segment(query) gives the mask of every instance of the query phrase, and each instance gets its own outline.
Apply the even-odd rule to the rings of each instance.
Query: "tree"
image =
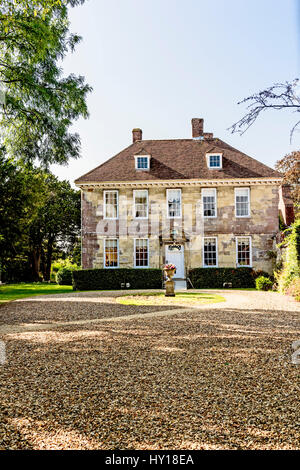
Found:
[[[81,208],[80,191],[76,191],[72,189],[69,182],[65,181],[59,181],[53,174],[49,173],[46,176],[44,185],[41,189],[41,196],[42,202],[29,228],[29,243],[35,278],[39,278],[40,269],[42,264],[43,276],[44,280],[50,280],[51,264],[55,247],[59,246],[63,250],[70,252],[77,241],[80,234],[81,216]]]
[[[59,63],[65,56],[68,51],[73,51],[81,39],[78,35],[69,34],[68,5],[74,6],[83,3],[84,0],[70,0],[61,2],[40,0],[11,0],[0,3],[0,81],[3,85],[5,99],[2,100],[0,121],[1,131],[1,140],[9,154],[24,161],[34,161],[37,156],[41,164],[46,167],[52,163],[64,164],[71,158],[78,158],[80,154],[80,139],[78,133],[70,133],[70,127],[74,121],[80,117],[88,118],[86,94],[92,90],[83,77],[72,74],[64,78]]]
[[[72,189],[68,181],[59,181],[51,172],[35,168],[29,164],[24,165],[6,158],[2,148],[0,154],[0,264],[13,280],[39,280],[42,273],[44,280],[49,280],[53,254],[55,250],[71,254],[78,241],[80,233],[80,192]],[[22,278],[26,275],[26,279]]]
[[[291,192],[291,196],[293,200],[295,206],[296,214],[299,213],[300,207],[300,151],[295,151],[285,156],[280,160],[276,162],[275,168],[284,174],[284,182],[290,185],[292,189]]]
[[[247,103],[248,112],[237,122],[230,127],[232,133],[236,132],[242,134],[248,130],[250,126],[252,126],[261,113],[269,109],[278,110],[290,110],[297,113],[300,112],[300,96],[299,79],[295,79],[293,82],[278,83],[264,90],[254,94],[242,100],[239,104]],[[294,132],[300,124],[300,120],[297,120],[290,133],[290,138],[291,140]]]

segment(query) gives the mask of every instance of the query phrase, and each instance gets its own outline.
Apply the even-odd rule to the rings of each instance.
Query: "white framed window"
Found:
[[[119,240],[117,239],[104,239],[104,268],[118,268],[119,266]]]
[[[170,218],[180,218],[181,216],[181,189],[167,189],[167,217]]]
[[[202,189],[202,201],[203,213],[203,217],[213,218],[217,217],[217,196],[216,189],[214,188],[206,188]]]
[[[222,153],[208,153],[207,155],[206,153],[207,164],[208,168],[213,169],[221,169],[222,167]]]
[[[240,237],[236,237],[236,263],[237,267],[252,267],[252,241],[250,236],[238,236]]]
[[[134,242],[134,266],[137,268],[148,268],[149,266],[149,240],[147,239],[135,239]]]
[[[136,155],[135,158],[135,169],[140,170],[146,170],[146,171],[150,169],[150,156],[148,155]]]
[[[107,219],[118,219],[118,191],[116,190],[105,190],[103,194],[103,199],[104,199],[103,203],[104,207],[104,218]]]
[[[134,190],[133,192],[134,206],[133,204],[134,210],[134,215],[133,213],[134,218],[140,218],[144,219],[148,218],[148,190]]]
[[[250,188],[235,188],[235,216],[238,217],[250,217]]]
[[[218,246],[217,237],[204,237],[203,240],[203,267],[217,267],[218,265]]]

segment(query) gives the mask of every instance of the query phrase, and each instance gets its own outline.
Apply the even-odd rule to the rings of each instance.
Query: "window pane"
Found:
[[[220,155],[211,155],[209,158],[209,166],[212,167],[220,167]]]
[[[249,193],[247,188],[239,188],[241,189],[236,189],[235,195],[236,211],[236,215],[239,216],[248,216],[249,214]]]
[[[176,217],[180,217],[181,215],[181,190],[169,190],[167,191],[168,199],[168,214],[170,218]]]
[[[116,240],[105,240],[105,267],[117,267],[118,265],[118,241]]]
[[[140,169],[148,169],[148,157],[137,157],[137,168]]]
[[[108,218],[117,218],[118,212],[118,195],[117,191],[111,191],[105,193],[105,217]]]
[[[204,241],[204,254],[203,252],[204,260],[204,265],[207,266],[216,266],[217,264],[217,250],[216,239],[214,238],[205,238]]]
[[[148,216],[148,201],[147,199],[148,193],[145,189],[141,191],[135,191],[135,217],[138,218],[142,217],[145,218]]]
[[[237,261],[238,265],[243,266],[250,266],[250,241],[249,237],[243,237],[245,238],[239,237],[237,243]]]
[[[136,253],[135,252],[136,267],[147,267],[148,265],[148,240],[146,239],[136,239],[136,243],[135,247]]]

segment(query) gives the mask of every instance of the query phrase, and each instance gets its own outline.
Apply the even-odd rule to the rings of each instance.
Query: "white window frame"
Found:
[[[103,218],[106,220],[117,220],[119,217],[119,194],[118,190],[104,190],[103,193],[103,211],[104,209]],[[117,216],[115,217],[106,217],[106,194],[108,193],[117,193]]]
[[[202,210],[202,214],[203,218],[207,219],[216,218],[217,218],[217,192],[216,188],[206,188],[202,188],[201,192]],[[210,191],[214,191],[215,205],[215,215],[211,216],[205,216],[204,213],[204,201],[205,193],[206,189],[209,189]]]
[[[135,169],[138,171],[149,171],[150,169],[150,155],[135,155]],[[147,168],[138,168],[138,158],[147,158]]]
[[[236,239],[236,266],[237,268],[241,267],[249,267],[251,268],[253,263],[252,258],[252,237],[248,235],[240,235],[235,237]],[[238,240],[242,238],[248,238],[249,240],[249,252],[250,264],[248,265],[240,265],[238,262]]]
[[[134,241],[134,268],[139,269],[146,269],[150,267],[150,263],[149,248],[149,238],[141,237],[139,238],[135,238]],[[137,266],[136,263],[136,241],[138,240],[147,240],[147,266]]]
[[[214,236],[206,236],[202,238],[202,266],[205,268],[213,268],[218,267],[218,237]],[[216,265],[212,266],[213,265],[207,265],[205,264],[204,251],[204,243],[206,238],[215,239],[216,247]]]
[[[182,192],[181,188],[168,188],[166,192],[166,200],[167,214],[167,218],[170,219],[178,219],[182,218]],[[169,191],[173,191],[175,190],[180,191],[180,215],[176,216],[170,216],[169,213],[168,196]]]
[[[206,154],[207,166],[210,169],[216,169],[214,170],[222,169],[222,162],[223,154],[218,152],[216,153],[208,153]],[[212,156],[219,156],[220,158],[220,166],[210,166],[210,157]]]
[[[235,217],[238,218],[247,218],[251,217],[251,211],[250,194],[250,188],[248,187],[236,187],[234,191],[234,195],[235,211]],[[248,214],[246,215],[237,215],[237,206],[236,199],[238,191],[242,189],[243,190],[245,190],[246,189],[248,193]]]
[[[104,249],[103,263],[104,269],[115,269],[119,268],[119,240],[118,238],[114,238],[110,237],[111,238],[105,238],[104,240],[103,251]],[[107,266],[105,265],[106,257],[106,243],[109,239],[109,241],[116,240],[117,242],[117,266]]]
[[[133,218],[136,219],[140,220],[143,219],[148,219],[149,215],[149,191],[146,189],[142,189],[138,190],[133,190]],[[147,206],[146,217],[136,217],[136,199],[135,197],[136,193],[140,192],[142,191],[146,191],[147,197]]]

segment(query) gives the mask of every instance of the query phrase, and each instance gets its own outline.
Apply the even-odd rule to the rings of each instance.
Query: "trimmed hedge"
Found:
[[[159,269],[145,269],[123,268],[117,268],[115,269],[93,269],[73,271],[73,290],[117,290],[121,289],[121,283],[130,283],[130,289],[162,289],[162,271]]]
[[[199,289],[206,288],[223,288],[223,283],[232,283],[232,288],[255,288],[255,278],[257,277],[257,273],[251,268],[243,267],[238,268],[194,268],[189,271],[189,277],[194,287]],[[263,272],[259,272],[260,275]]]

